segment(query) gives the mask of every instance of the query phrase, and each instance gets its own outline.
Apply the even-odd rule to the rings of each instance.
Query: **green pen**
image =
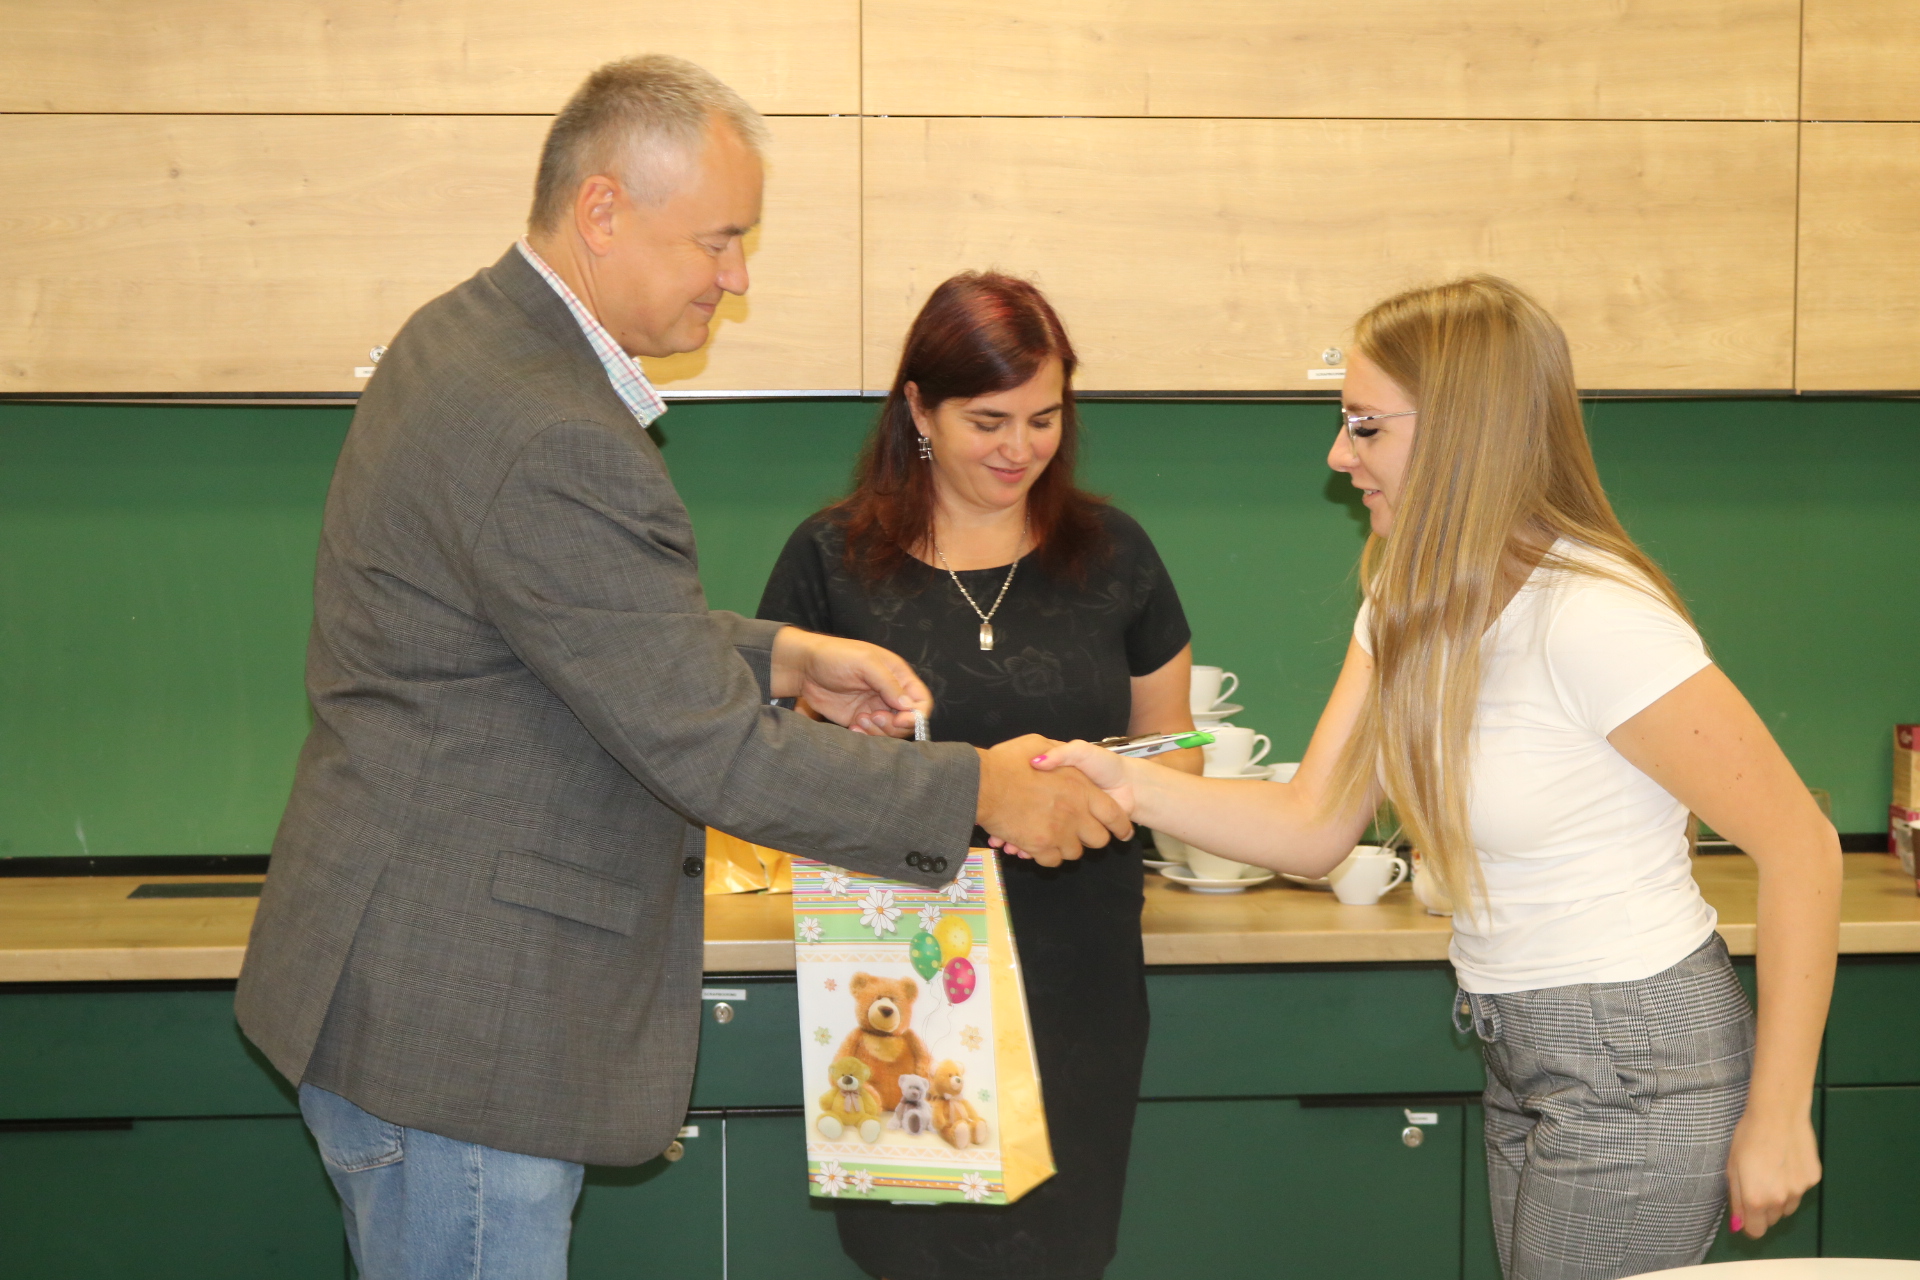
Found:
[[[1212,733],[1200,730],[1174,734],[1154,734],[1135,737],[1118,737],[1105,739],[1095,744],[1108,749],[1117,754],[1134,758],[1144,758],[1176,750],[1201,747],[1213,743],[1216,739]]]

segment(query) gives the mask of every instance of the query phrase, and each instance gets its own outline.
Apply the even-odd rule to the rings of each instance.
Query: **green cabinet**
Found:
[[[1920,1086],[1831,1087],[1826,1091],[1824,1161],[1826,1171],[1822,1251],[1830,1256],[1920,1259],[1920,1211],[1915,1204],[1913,1171],[1916,1151],[1920,1151]]]
[[[1394,1106],[1304,1106],[1296,1099],[1143,1102],[1139,1109],[1118,1257],[1106,1275],[1112,1280],[1158,1280],[1170,1276],[1205,1276],[1215,1280],[1315,1280],[1332,1276],[1392,1277],[1396,1280],[1452,1280],[1459,1275],[1462,1113],[1459,1105],[1437,1109],[1437,1123],[1421,1125],[1420,1146],[1405,1145],[1407,1117]]]
[[[675,1162],[662,1157],[639,1166],[621,1168],[589,1167],[576,1214],[570,1258],[572,1280],[650,1280],[654,1277],[720,1277],[724,1275],[725,1227],[723,1204],[725,1169],[724,1122],[716,1116],[690,1116],[680,1139],[683,1156]]]
[[[0,1250],[6,1275],[50,1280],[344,1280],[348,1268],[340,1215],[322,1166],[301,1120],[295,1117],[143,1120],[112,1128],[14,1128],[0,1132]]]
[[[727,1280],[866,1280],[865,1274],[840,1249],[835,1213],[828,1203],[809,1194],[805,1171],[805,1123],[801,1115],[731,1115],[725,1123],[728,1171],[726,1187],[727,1251]]]
[[[1837,974],[1828,1026],[1824,1076],[1831,1085],[1920,1085],[1920,958],[1906,955],[1842,957]]]

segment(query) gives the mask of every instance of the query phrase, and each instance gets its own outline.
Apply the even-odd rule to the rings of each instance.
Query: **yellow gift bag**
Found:
[[[791,856],[781,851],[753,844],[710,827],[706,831],[704,893],[708,896],[752,892],[791,893]]]
[[[815,1196],[897,1202],[1011,1204],[1055,1172],[1023,985],[996,854],[975,848],[952,884],[936,889],[868,876],[797,857],[791,863],[810,1187]]]

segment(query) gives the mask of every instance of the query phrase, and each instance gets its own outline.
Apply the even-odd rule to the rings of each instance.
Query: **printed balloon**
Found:
[[[956,959],[970,955],[973,943],[972,935],[965,920],[955,915],[946,915],[934,925],[933,934],[939,943],[944,962],[950,963]]]
[[[973,994],[976,984],[976,973],[969,960],[963,957],[956,957],[946,965],[944,981],[945,991],[950,1002],[957,1005],[964,1002]]]
[[[940,944],[930,932],[922,930],[913,937],[910,944],[910,959],[913,967],[923,980],[931,982],[944,963],[944,958]]]

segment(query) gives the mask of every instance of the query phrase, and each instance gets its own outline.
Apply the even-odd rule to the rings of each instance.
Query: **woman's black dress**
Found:
[[[1095,1280],[1114,1256],[1148,1024],[1140,927],[1143,871],[1138,843],[1112,844],[1053,870],[1003,857],[1010,913],[1024,974],[1057,1174],[1007,1207],[836,1205],[843,1247],[867,1273],[890,1280]],[[868,585],[844,566],[842,529],[818,515],[795,530],[772,572],[758,616],[881,645],[909,661],[934,694],[931,737],[986,747],[1030,731],[1063,740],[1124,734],[1131,715],[1130,677],[1152,674],[1179,653],[1191,637],[1177,594],[1152,543],[1134,519],[1108,507],[1101,512],[1108,544],[1080,583],[1051,579],[1028,557],[993,619],[995,649],[978,648],[979,619],[945,572],[913,561],[890,584]],[[990,607],[1008,573],[1004,567],[959,574],[982,608]]]

